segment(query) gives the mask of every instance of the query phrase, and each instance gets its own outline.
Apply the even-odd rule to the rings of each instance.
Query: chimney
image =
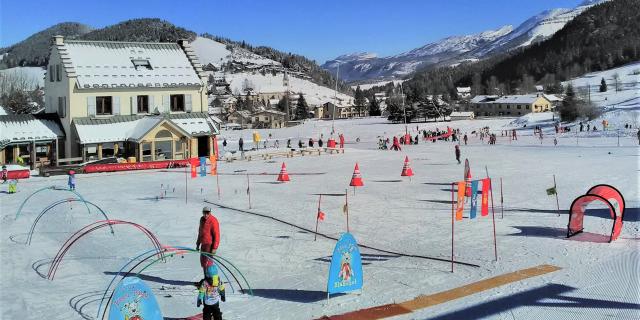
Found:
[[[61,35],[57,35],[53,37],[53,41],[55,45],[60,45],[64,44],[64,37]]]
[[[180,46],[184,48],[184,47],[189,45],[189,43],[188,39],[178,39],[178,41],[177,41]]]

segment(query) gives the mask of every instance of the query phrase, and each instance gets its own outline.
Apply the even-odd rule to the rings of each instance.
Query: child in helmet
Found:
[[[220,280],[218,273],[217,267],[215,264],[207,267],[205,274],[205,278],[198,283],[198,289],[199,293],[197,302],[197,306],[199,307],[204,304],[203,311],[203,320],[222,320],[222,314],[219,307],[219,301],[226,301],[224,284]]]
[[[76,179],[75,176],[75,172],[74,170],[70,170],[68,174],[68,182],[69,190],[75,190]]]

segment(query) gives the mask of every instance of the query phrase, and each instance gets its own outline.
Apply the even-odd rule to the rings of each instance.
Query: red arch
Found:
[[[617,216],[619,216],[621,220],[623,220],[626,207],[626,204],[624,198],[620,192],[614,187],[610,185],[604,184],[600,184],[591,188],[586,194],[592,194],[601,196],[608,200],[613,206],[616,211]]]
[[[54,258],[48,272],[47,279],[53,280],[58,267],[66,253],[74,243],[87,234],[104,227],[123,224],[133,226],[144,233],[151,241],[159,255],[162,255],[162,246],[154,234],[143,226],[135,223],[121,220],[100,220],[102,221],[97,221],[86,226],[76,232],[68,239],[67,239]]]
[[[585,210],[588,205],[594,201],[600,201],[607,205],[610,211],[611,216],[614,221],[609,242],[614,241],[618,236],[621,230],[622,222],[620,218],[616,215],[616,211],[613,205],[605,198],[599,195],[593,194],[585,194],[575,199],[572,203],[570,208],[567,238],[575,235],[583,231],[583,223]]]

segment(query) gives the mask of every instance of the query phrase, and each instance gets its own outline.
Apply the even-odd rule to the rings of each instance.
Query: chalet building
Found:
[[[59,117],[54,113],[47,114],[6,114],[0,115],[0,163],[16,163],[29,165],[33,169],[38,165],[43,163],[48,164],[56,158],[56,147],[59,141],[64,141],[65,137],[65,133],[62,128]]]
[[[369,111],[368,106],[361,106],[361,107],[350,105],[346,106],[341,104],[337,105],[331,102],[327,102],[323,104],[318,106],[314,110],[314,117],[320,119],[344,119],[356,117],[369,117]]]
[[[245,110],[239,110],[241,111],[236,110],[229,114],[227,121],[229,123],[233,123],[237,124],[241,126],[241,128],[251,128],[251,122],[252,118],[250,112]]]
[[[57,114],[64,138],[58,140],[56,155],[61,158],[81,157],[85,160],[114,156],[123,157],[133,161],[149,161],[181,158],[213,155],[212,137],[220,132],[217,125],[208,115],[206,77],[196,56],[186,40],[181,40],[176,43],[155,43],[65,40],[62,36],[55,36],[51,48],[45,81],[45,96],[46,114]]]
[[[270,129],[278,128],[282,128],[286,127],[286,113],[274,110],[264,110],[256,112],[252,116],[252,128],[272,128]]]
[[[483,95],[479,95],[474,97],[467,106],[467,111],[472,111],[479,116],[519,116],[531,113],[550,111],[554,108],[552,103],[542,94],[530,94],[526,95],[509,95],[505,96]]]

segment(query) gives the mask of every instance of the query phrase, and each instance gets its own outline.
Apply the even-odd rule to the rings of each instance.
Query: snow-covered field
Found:
[[[619,138],[596,135],[580,137],[578,145],[574,133],[558,136],[559,144],[554,146],[550,137],[541,142],[527,130],[521,130],[517,141],[512,142],[499,134],[513,119],[490,119],[409,125],[409,130],[453,127],[469,134],[469,145],[461,145],[462,157],[470,160],[473,177],[493,177],[499,261],[493,261],[491,219],[483,218],[456,223],[456,260],[480,265],[476,267],[457,266],[454,273],[449,272],[450,263],[402,256],[408,254],[448,259],[451,251],[451,228],[450,183],[463,178],[463,166],[455,162],[452,142],[423,143],[404,147],[402,152],[376,150],[377,137],[404,134],[404,124],[389,124],[382,118],[334,121],[336,131],[345,134],[347,142],[344,154],[219,163],[221,198],[216,195],[216,177],[188,179],[188,200],[185,204],[185,175],[183,169],[77,175],[77,192],[106,211],[110,218],[138,222],[154,232],[163,244],[194,247],[201,208],[209,204],[220,222],[222,237],[218,254],[232,261],[244,273],[255,295],[239,294],[236,282],[227,285],[227,301],[220,306],[226,319],[311,319],[410,299],[451,289],[490,277],[543,264],[557,265],[562,270],[508,284],[416,311],[393,319],[459,319],[463,318],[524,319],[640,319],[639,234],[638,141],[633,134]],[[50,210],[38,223],[30,247],[23,244],[34,219],[48,204],[71,196],[59,191],[40,192],[28,202],[19,218],[15,219],[17,208],[34,190],[53,185],[66,185],[66,177],[34,178],[19,182],[17,195],[0,194],[0,255],[0,307],[2,319],[94,319],[101,296],[111,278],[129,258],[151,248],[149,241],[135,229],[116,225],[114,236],[103,228],[78,241],[63,260],[53,281],[44,279],[51,261],[66,239],[83,226],[100,219],[100,214],[88,213],[80,203],[65,203]],[[364,287],[361,294],[334,295],[327,305],[325,290],[330,257],[336,241],[321,237],[314,241],[312,233],[269,219],[233,209],[255,212],[313,230],[319,193],[345,193],[356,161],[360,166],[365,186],[349,193],[350,228],[358,243],[399,253],[390,254],[363,248]],[[154,290],[165,316],[173,319],[198,314],[193,283],[202,273],[195,254],[180,258],[171,258],[146,270],[140,277]],[[621,238],[611,244],[601,241],[611,230],[611,221],[599,210],[588,210],[584,234],[566,240],[567,212],[557,215],[555,199],[544,192],[553,185],[553,174],[557,181],[560,209],[567,210],[573,200],[595,184],[606,183],[617,187],[626,198],[627,211]],[[297,140],[330,136],[332,121],[310,121],[301,126],[278,130],[261,130],[261,137],[279,139],[283,149],[287,138],[297,145]],[[318,232],[337,238],[346,229],[341,196],[325,196],[321,207],[327,218],[319,224]],[[248,209],[246,174],[277,173],[285,160],[292,182],[274,185],[275,175],[250,175],[252,209]],[[488,145],[471,132],[487,125],[499,135],[497,145]],[[232,150],[239,135],[250,141],[250,131],[231,131],[222,133]],[[400,177],[404,156],[409,155],[415,175],[411,181]],[[504,219],[500,205],[500,177],[504,193]],[[162,188],[168,196],[157,200]],[[299,175],[295,173],[323,173],[316,175]]]

